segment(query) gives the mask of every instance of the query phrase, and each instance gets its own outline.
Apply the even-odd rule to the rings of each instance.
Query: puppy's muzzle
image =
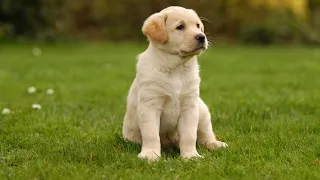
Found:
[[[200,44],[204,44],[206,39],[206,37],[202,34],[197,34],[195,37],[195,38],[198,42]]]

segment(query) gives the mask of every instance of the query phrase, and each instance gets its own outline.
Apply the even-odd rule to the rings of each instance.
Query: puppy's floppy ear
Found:
[[[143,34],[155,41],[160,43],[163,44],[167,42],[168,38],[166,27],[165,23],[167,18],[167,15],[163,13],[156,13],[147,18],[143,25],[142,30]]]

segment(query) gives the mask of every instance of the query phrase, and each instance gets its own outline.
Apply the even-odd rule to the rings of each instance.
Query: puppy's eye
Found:
[[[180,25],[175,28],[178,30],[183,30],[184,28],[184,26],[182,25]]]
[[[201,25],[197,24],[197,28],[200,28],[200,26]]]

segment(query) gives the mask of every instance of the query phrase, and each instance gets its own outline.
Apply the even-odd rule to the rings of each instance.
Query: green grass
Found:
[[[15,113],[8,115],[0,115],[0,179],[172,179],[320,179],[320,48],[286,47],[214,47],[200,57],[202,83],[201,84],[201,96],[210,108],[212,114],[214,130],[218,137],[229,144],[228,149],[211,152],[199,146],[198,151],[206,158],[193,161],[185,161],[180,158],[177,150],[163,149],[161,161],[154,163],[148,163],[137,158],[141,147],[123,141],[121,135],[122,120],[125,112],[125,102],[127,93],[135,74],[135,59],[137,54],[145,49],[146,44],[85,44],[71,45],[62,44],[58,45],[41,45],[42,55],[38,57],[31,54],[32,45],[0,45],[0,109],[9,108]],[[39,88],[36,94],[27,94],[27,88],[31,86]],[[34,110],[30,107],[34,102],[42,105],[42,110]],[[54,88],[55,94],[45,95],[46,88]]]

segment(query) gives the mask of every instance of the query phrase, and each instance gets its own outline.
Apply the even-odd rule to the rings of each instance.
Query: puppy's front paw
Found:
[[[143,151],[139,153],[138,156],[139,158],[149,160],[149,161],[153,161],[158,160],[161,156],[161,155],[156,153],[153,151]]]
[[[182,158],[187,159],[202,158],[204,157],[202,156],[196,151],[195,151],[193,152],[182,153],[181,156]]]
[[[226,148],[229,146],[224,142],[218,141],[214,141],[206,144],[207,149],[212,150],[216,150],[222,148]]]

